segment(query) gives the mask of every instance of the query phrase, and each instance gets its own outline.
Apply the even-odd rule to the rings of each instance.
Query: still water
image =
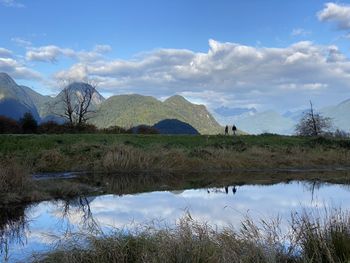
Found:
[[[349,185],[327,184],[294,181],[289,183],[282,183],[271,185],[250,185],[195,189],[179,191],[162,191],[125,195],[107,195],[77,199],[69,202],[59,201],[46,201],[24,208],[15,208],[11,211],[1,211],[2,218],[0,222],[1,262],[26,262],[31,253],[45,251],[51,248],[65,232],[82,230],[93,227],[99,227],[106,232],[111,229],[118,228],[127,231],[143,224],[156,224],[157,228],[166,225],[171,226],[188,212],[194,220],[206,222],[220,229],[225,226],[230,225],[239,227],[241,221],[247,214],[254,219],[270,219],[278,216],[286,221],[290,218],[291,212],[329,208],[341,208],[345,210],[350,210],[350,189]]]

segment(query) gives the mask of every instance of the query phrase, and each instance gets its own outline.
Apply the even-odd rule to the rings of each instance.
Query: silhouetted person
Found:
[[[237,189],[235,185],[232,189],[233,194],[235,194],[237,191]]]
[[[225,193],[228,194],[228,186],[225,186]]]
[[[233,135],[235,136],[236,134],[237,129],[235,125],[232,126]]]
[[[228,125],[226,125],[225,130],[225,135],[228,135]]]

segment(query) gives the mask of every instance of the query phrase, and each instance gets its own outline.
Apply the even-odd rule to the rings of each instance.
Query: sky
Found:
[[[130,0],[126,1],[112,0],[77,0],[73,1],[21,0],[0,0],[0,72],[6,72],[20,84],[26,85],[45,95],[52,95],[58,93],[60,79],[82,81],[92,78],[98,82],[98,90],[105,96],[134,93],[155,96],[160,100],[178,93],[193,102],[205,104],[211,110],[219,107],[242,108],[254,107],[260,111],[272,109],[281,112],[306,108],[310,99],[318,108],[338,103],[350,97],[350,1],[336,2],[295,0],[291,1],[265,0],[179,0],[175,1],[157,0]]]

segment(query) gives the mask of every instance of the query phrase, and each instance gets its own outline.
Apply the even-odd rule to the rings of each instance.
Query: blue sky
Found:
[[[167,1],[163,0],[91,1],[0,0],[0,70],[9,73],[18,83],[25,84],[44,94],[54,94],[57,90],[57,79],[64,78],[77,79],[94,78],[98,80],[100,91],[107,96],[124,93],[138,93],[162,98],[180,93],[194,102],[205,103],[210,109],[221,106],[240,107],[255,107],[261,110],[274,109],[279,111],[302,108],[311,99],[321,106],[339,102],[345,98],[350,98],[349,73],[350,66],[349,57],[350,8],[347,2],[328,3],[328,1],[289,1],[271,0],[229,1],[189,0]]]

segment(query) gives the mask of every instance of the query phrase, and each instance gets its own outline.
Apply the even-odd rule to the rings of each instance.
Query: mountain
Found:
[[[303,109],[301,110],[297,110],[293,111],[289,110],[282,115],[284,117],[288,118],[292,120],[296,123],[300,121],[299,120],[303,117],[304,113],[308,111],[308,109]]]
[[[37,110],[40,117],[44,116],[46,114],[48,106],[54,99],[53,97],[47,96],[41,95],[41,94],[36,92],[30,88],[25,86],[20,86],[26,93],[32,101]]]
[[[332,118],[333,125],[337,128],[344,130],[348,132],[350,131],[350,99],[349,99],[337,104],[339,105],[331,106],[327,107],[320,110],[321,114],[325,116],[325,117],[329,117]]]
[[[180,118],[175,118],[185,122],[191,125],[201,133],[204,134],[216,134],[222,132],[222,129],[220,125],[214,118],[204,105],[199,105],[191,103],[183,97],[178,95],[174,95],[163,102],[164,105],[171,109],[179,115],[180,115]]]
[[[248,113],[253,113],[253,114],[257,113],[257,110],[254,108],[239,108],[241,107],[236,108],[232,108],[221,106],[223,107],[221,107],[214,109],[214,112],[224,117],[228,117],[237,116]]]
[[[256,115],[246,117],[242,119],[236,120],[236,127],[249,133],[256,134],[267,132],[271,133],[286,134],[290,134],[294,132],[295,122],[287,117],[284,117],[278,113],[273,111],[267,111],[263,112],[254,114]]]
[[[17,85],[17,84],[8,74],[4,73],[0,73],[0,115],[2,115],[18,120],[27,112],[30,112],[36,120],[41,120],[35,104],[28,92],[27,87]]]
[[[90,121],[98,127],[120,126],[125,127],[130,127],[142,124],[149,125],[151,126],[160,121],[166,119],[177,119],[191,125],[201,133],[206,134],[215,134],[222,130],[220,126],[206,109],[204,105],[196,105],[189,102],[181,96],[174,96],[162,102],[150,96],[145,96],[134,94],[132,95],[123,95],[113,96],[109,98],[100,105],[96,118],[95,118]]]
[[[64,107],[63,100],[64,93],[62,90],[55,98],[51,98],[44,102],[43,103],[43,98],[39,98],[41,103],[39,103],[37,105],[43,122],[48,121],[53,121],[61,123],[66,120],[58,116],[58,114],[63,114]],[[69,93],[73,95],[71,97],[74,105],[76,103],[79,97],[82,97],[86,90],[90,90],[94,92],[92,96],[90,107],[91,110],[97,110],[101,103],[105,102],[105,99],[98,91],[94,90],[90,84],[81,82],[73,82],[66,87]]]
[[[189,124],[178,120],[176,119],[168,119],[158,122],[152,127],[159,131],[160,134],[183,134],[196,135],[200,133],[193,127]]]

